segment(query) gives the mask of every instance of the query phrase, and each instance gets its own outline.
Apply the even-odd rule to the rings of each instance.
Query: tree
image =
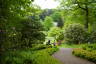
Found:
[[[44,39],[45,41],[45,36],[42,31],[43,31],[43,27],[39,21],[35,21],[34,19],[34,21],[30,18],[26,19],[22,21],[23,26],[21,32],[22,35],[21,40],[23,41],[22,44],[23,45],[27,47],[31,47],[32,44],[37,44],[35,43],[39,44],[37,43],[43,43]]]
[[[62,9],[67,10],[66,12],[70,14],[70,16],[72,16],[72,17],[76,17],[76,18],[71,18],[76,20],[79,17],[80,19],[85,18],[83,19],[85,27],[88,30],[91,23],[91,22],[93,22],[93,21],[91,21],[92,20],[92,18],[95,18],[93,17],[94,14],[92,12],[91,10],[93,10],[96,9],[95,6],[96,4],[95,4],[95,0],[92,1],[92,0],[61,0],[61,7]],[[76,11],[79,11],[79,12],[76,12]],[[70,12],[70,11],[72,11]],[[69,12],[68,12],[69,11]],[[82,13],[82,14],[81,14]]]
[[[51,17],[47,16],[44,21],[43,24],[45,28],[45,30],[50,30],[51,27],[53,27],[53,19]]]
[[[56,39],[54,40],[60,41],[58,40],[63,40],[64,39],[63,30],[62,32],[61,28],[57,27],[52,27],[48,32],[48,36],[50,37],[54,37]]]
[[[53,18],[54,22],[57,22],[57,26],[62,28],[64,24],[63,19],[61,14],[63,14],[59,11],[60,12],[56,11],[50,16]]]
[[[40,18],[41,19],[43,20],[47,17],[45,16],[50,16],[53,12],[53,10],[51,9],[45,9],[44,11],[43,9],[40,15],[39,14]]]

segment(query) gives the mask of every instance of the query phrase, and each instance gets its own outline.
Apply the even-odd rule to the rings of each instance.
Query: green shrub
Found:
[[[74,49],[73,52],[74,55],[79,57],[87,59],[91,61],[96,62],[96,50],[91,51],[91,52],[86,50],[80,49]]]
[[[45,51],[49,54],[51,55],[59,49],[56,47],[54,48],[47,48]]]
[[[21,32],[22,36],[21,37],[22,45],[26,47],[31,47],[32,44],[37,43],[35,44],[39,43],[43,43],[45,39],[45,34],[41,31],[43,31],[43,25],[41,24],[42,23],[33,19],[29,18],[27,19],[22,20],[21,25],[22,23],[22,28],[20,32]]]
[[[64,37],[62,29],[57,27],[53,27],[53,29],[52,27],[48,33],[49,38],[50,37],[54,37],[57,41],[65,39],[64,38]]]
[[[96,30],[95,30],[91,32],[90,37],[90,42],[92,43],[96,43]]]
[[[93,51],[91,50],[96,50],[96,44],[87,44],[83,46],[83,49],[86,50]]]
[[[64,38],[66,42],[71,43],[79,43],[84,42],[85,37],[86,33],[86,32],[84,28],[81,24],[70,24],[69,26],[65,28],[64,34]]]
[[[39,50],[47,48],[46,47],[46,45],[42,44],[37,44],[33,46],[32,50]]]
[[[6,52],[2,57],[2,59],[1,64],[60,64],[58,61],[51,56],[49,55],[51,55],[59,49],[57,48],[50,48],[42,49],[43,47],[44,46],[40,44],[37,48],[36,46],[35,52],[34,50],[29,48],[27,49],[20,50],[10,51],[6,51]],[[37,49],[42,48],[39,50]]]

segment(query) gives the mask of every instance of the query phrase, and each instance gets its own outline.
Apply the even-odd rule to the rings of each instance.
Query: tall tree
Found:
[[[54,23],[52,18],[48,16],[47,16],[44,21],[43,24],[45,28],[45,30],[50,30],[51,27],[53,27],[53,23]]]
[[[62,13],[60,11],[56,11],[50,16],[53,18],[54,22],[57,22],[57,26],[62,28],[64,24],[63,17],[62,18]]]
[[[14,23],[15,20],[16,22],[17,18],[19,22],[19,19],[30,14],[32,13],[30,13],[32,9],[31,4],[33,0],[32,1],[30,0],[1,0],[0,3],[0,55],[3,49],[4,51],[4,47],[6,46],[3,45],[4,43],[7,39],[6,39],[8,36],[8,29],[9,23],[11,26],[13,22]]]
[[[80,15],[82,17],[82,15],[83,15],[83,18],[85,19],[85,22],[84,22],[85,28],[88,30],[89,26],[91,20],[90,20],[90,17],[92,18],[91,16],[92,16],[92,13],[91,10],[93,10],[93,8],[95,8],[95,0],[61,0],[61,8],[67,10],[68,13],[68,9],[70,11],[71,10],[71,11],[75,11],[78,10],[81,11],[81,13],[83,13],[83,14],[81,14],[81,15],[77,12],[75,14],[78,13],[78,15]],[[74,14],[73,12],[70,13],[70,15]],[[79,17],[77,15],[74,16]],[[89,14],[89,13],[91,13]],[[84,16],[86,16],[84,17]],[[91,15],[91,16],[90,16]],[[76,18],[75,19],[76,19]]]

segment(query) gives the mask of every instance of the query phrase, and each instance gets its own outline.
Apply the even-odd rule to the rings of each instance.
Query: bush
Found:
[[[96,31],[92,31],[90,35],[90,42],[95,43],[96,43]]]
[[[49,38],[50,37],[54,37],[57,41],[62,40],[64,39],[64,35],[62,29],[57,27],[53,27],[53,29],[52,27],[48,33]]]
[[[81,24],[70,24],[69,26],[65,28],[64,34],[64,38],[66,42],[71,43],[79,43],[84,42],[85,37],[86,33],[86,32],[84,28]]]
[[[36,64],[62,64],[59,62],[51,56],[49,56],[53,54],[53,51],[54,53],[56,49],[54,48],[50,48],[40,51],[39,50],[36,54],[36,60],[35,58]]]
[[[22,20],[22,24],[21,22],[22,26],[21,33],[22,34],[21,38],[22,44],[22,46],[28,47],[32,47],[30,46],[35,43],[38,44],[39,42],[39,44],[43,43],[45,39],[45,34],[41,31],[43,31],[43,27],[41,23],[42,22],[37,21],[33,21],[33,19],[29,19],[31,18]]]
[[[96,50],[91,51],[91,52],[86,50],[80,49],[74,49],[73,52],[74,55],[79,57],[87,59],[91,61],[96,62]]]
[[[60,50],[56,47],[54,48],[47,48],[45,51],[50,55],[51,55],[58,50]]]
[[[90,45],[87,44],[83,46],[83,49],[86,50],[90,51],[95,50],[96,50],[96,44],[88,44]]]
[[[39,50],[47,48],[46,47],[46,45],[42,44],[35,44],[32,49],[33,50]]]
[[[35,51],[34,51],[31,49],[30,48],[21,50],[10,51],[6,51],[6,53],[4,53],[3,57],[2,55],[2,61],[0,61],[1,64],[60,64],[57,60],[50,56],[51,55],[59,49],[57,48],[49,48],[43,49],[42,48],[43,48],[43,45],[39,44],[41,45],[37,46]],[[43,50],[38,50],[36,49],[41,48],[42,49]]]

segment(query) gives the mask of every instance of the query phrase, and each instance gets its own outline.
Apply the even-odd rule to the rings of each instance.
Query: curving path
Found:
[[[84,59],[82,59],[73,55],[72,54],[72,48],[60,48],[60,50],[54,54],[53,53],[53,57],[57,59],[63,63],[61,64],[95,64],[91,62]]]

